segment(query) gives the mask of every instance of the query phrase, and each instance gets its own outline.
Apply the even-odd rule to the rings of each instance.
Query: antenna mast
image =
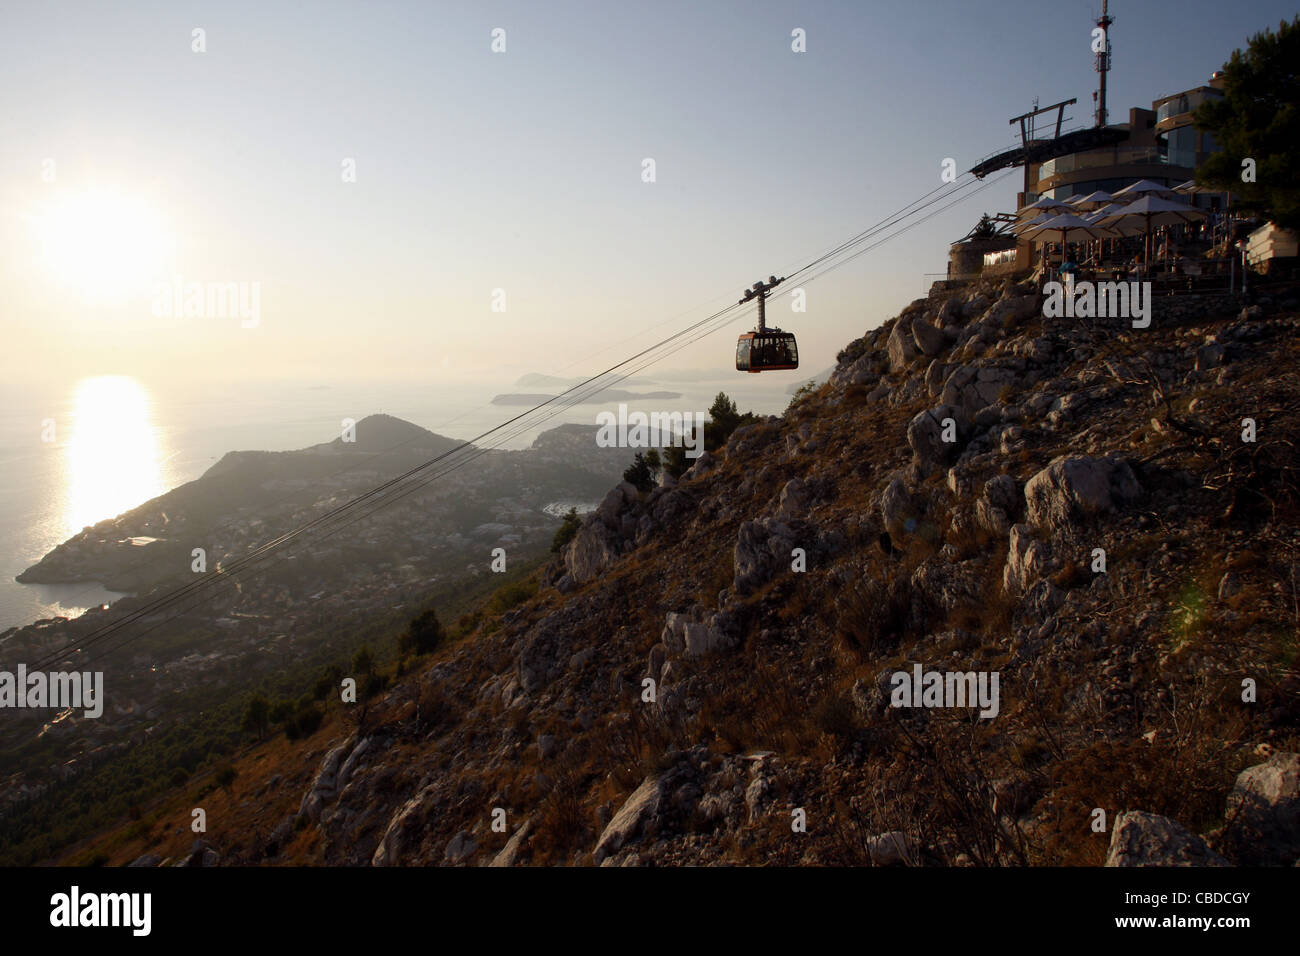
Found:
[[[1108,0],[1102,0],[1102,15],[1095,23],[1101,31],[1102,49],[1096,55],[1096,70],[1099,75],[1099,85],[1096,115],[1096,127],[1106,127],[1108,115],[1106,103],[1107,85],[1107,74],[1111,67],[1111,50],[1108,35],[1109,26],[1115,21],[1108,14]]]

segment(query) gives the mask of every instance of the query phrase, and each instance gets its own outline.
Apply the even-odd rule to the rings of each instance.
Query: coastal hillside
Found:
[[[1300,312],[1293,288],[1246,304],[1229,296],[1160,298],[1145,330],[1118,319],[1046,319],[1035,287],[986,281],[920,300],[844,348],[828,383],[796,397],[786,414],[738,427],[680,477],[648,490],[617,484],[533,579],[536,595],[487,604],[421,646],[427,623],[413,622],[405,656],[384,669],[391,681],[356,704],[331,698],[322,727],[302,740],[253,740],[222,782],[192,782],[75,851],[73,858],[118,864],[511,865],[827,864],[832,865],[1294,864],[1300,857],[1300,703],[1297,493],[1300,489]],[[928,673],[971,675],[971,699],[929,694]],[[207,809],[207,831],[197,843],[188,825],[193,806]]]

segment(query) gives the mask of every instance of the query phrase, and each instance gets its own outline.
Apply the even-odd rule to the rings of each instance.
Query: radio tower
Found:
[[[1111,67],[1111,52],[1108,31],[1109,27],[1114,21],[1108,14],[1108,0],[1102,0],[1102,15],[1096,22],[1097,27],[1102,31],[1102,50],[1096,54],[1096,70],[1099,75],[1099,85],[1096,115],[1096,126],[1100,128],[1106,126],[1108,117],[1106,103],[1107,81],[1107,74]]]

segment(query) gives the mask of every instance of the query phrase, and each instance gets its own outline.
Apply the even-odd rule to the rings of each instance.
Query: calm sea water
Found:
[[[475,386],[365,384],[228,387],[209,392],[163,388],[142,379],[102,376],[43,391],[0,386],[0,630],[56,615],[72,616],[118,596],[95,585],[22,585],[13,577],[84,526],[115,516],[200,475],[229,450],[293,450],[338,437],[341,420],[385,412],[454,439],[470,439],[523,411],[523,407],[490,405],[492,395],[508,391],[546,391],[498,383]],[[761,383],[757,376],[684,384],[667,382],[616,386],[631,391],[665,390],[682,392],[682,399],[630,406],[662,411],[707,409],[717,392],[724,389],[743,410],[778,414],[789,401],[785,389],[793,379],[783,375]],[[568,422],[594,424],[596,412],[607,405],[583,404],[523,430],[502,447],[527,448],[540,431]]]

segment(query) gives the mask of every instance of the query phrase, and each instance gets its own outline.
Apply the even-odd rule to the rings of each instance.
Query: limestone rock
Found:
[[[913,865],[915,861],[915,849],[907,834],[901,831],[892,831],[869,839],[868,848],[873,865],[878,866]]]
[[[996,366],[959,365],[949,374],[940,393],[940,400],[946,404],[959,406],[970,416],[988,406],[1001,402],[1003,390],[1016,385],[1020,378],[1013,369]]]
[[[523,844],[531,830],[531,819],[525,821],[510,838],[502,849],[492,859],[489,866],[494,867],[508,867],[516,865],[520,857]]]
[[[968,433],[961,410],[953,405],[943,404],[917,414],[909,423],[907,430],[907,440],[912,450],[916,464],[927,474],[948,466],[957,456],[961,449],[964,437]],[[953,441],[944,441],[945,431],[950,426],[949,434]]]
[[[913,530],[916,522],[916,509],[901,478],[896,477],[891,480],[882,493],[879,504],[882,520],[886,529],[891,535],[900,536]]]
[[[570,576],[576,584],[583,584],[595,578],[619,558],[618,535],[602,521],[596,513],[587,517],[564,552],[564,562]]]
[[[1051,557],[1050,548],[1033,538],[1031,528],[1025,524],[1017,524],[1010,529],[1009,550],[1003,572],[1003,585],[1007,592],[1019,596],[1047,571]]]
[[[1028,522],[1037,527],[1058,529],[1076,520],[1113,511],[1136,500],[1141,493],[1141,488],[1128,462],[1120,456],[1111,455],[1106,457],[1064,456],[1058,457],[1025,484]]]
[[[1229,862],[1211,849],[1202,838],[1192,833],[1172,819],[1141,811],[1127,811],[1119,814],[1115,821],[1105,865],[1119,867],[1162,866],[1229,866]]]
[[[752,592],[772,577],[783,564],[788,568],[797,535],[787,523],[776,519],[758,519],[743,522],[738,530],[733,554],[734,580],[733,586],[736,593],[742,595]]]
[[[809,494],[803,481],[798,478],[792,478],[782,489],[778,503],[777,514],[782,520],[789,520],[801,517],[807,512],[809,504]]]
[[[896,322],[890,334],[887,344],[887,350],[891,371],[899,371],[905,368],[919,353],[912,336],[912,320],[908,317],[900,317]]]
[[[605,827],[598,840],[592,855],[598,866],[608,857],[617,852],[630,840],[639,834],[653,819],[658,811],[661,798],[659,777],[646,777],[642,783],[627,799],[619,810]]]
[[[1289,752],[1274,752],[1267,762],[1247,768],[1239,774],[1227,801],[1227,818],[1235,821],[1230,832],[1240,860],[1244,865],[1293,865],[1300,860],[1300,754]]]
[[[942,330],[932,325],[922,317],[916,317],[911,324],[911,330],[914,343],[917,349],[923,354],[929,357],[933,357],[941,353],[948,346],[948,340]]]
[[[444,861],[453,864],[462,863],[469,859],[478,849],[477,841],[469,832],[461,830],[449,842],[444,853]]]

